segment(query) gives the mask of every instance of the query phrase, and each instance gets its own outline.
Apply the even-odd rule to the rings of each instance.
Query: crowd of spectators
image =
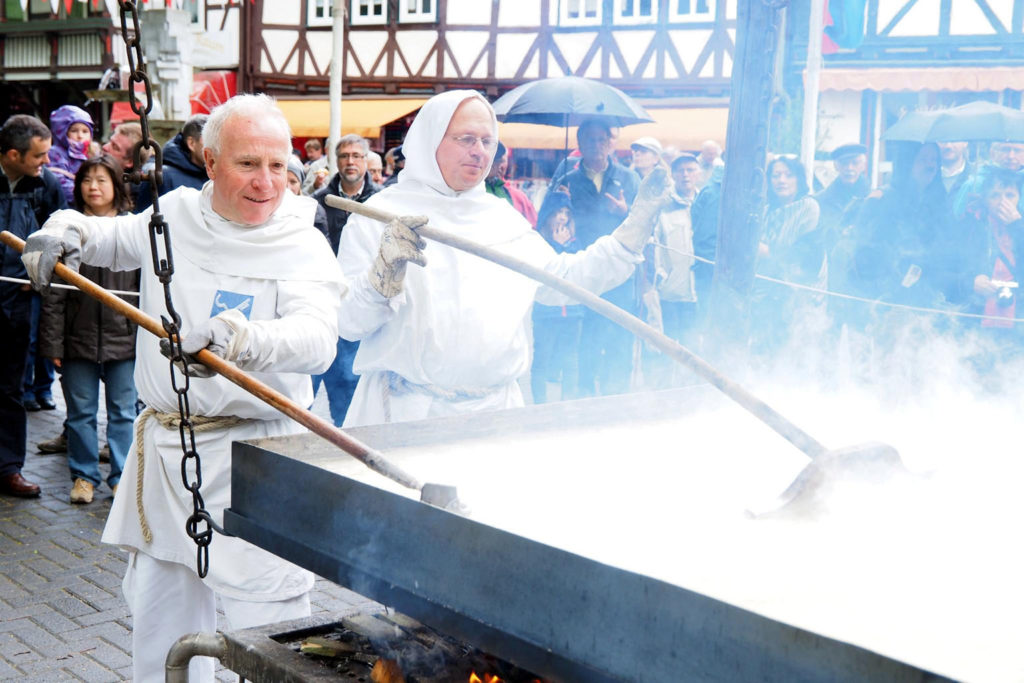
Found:
[[[781,155],[765,160],[766,195],[755,257],[755,277],[743,304],[741,345],[755,366],[770,366],[795,348],[812,349],[832,358],[843,349],[866,377],[894,345],[907,343],[907,329],[943,333],[979,343],[970,361],[979,373],[991,372],[1001,360],[1021,357],[1024,346],[1016,306],[1019,279],[1016,270],[1024,249],[1021,188],[1024,144],[994,141],[990,145],[887,143],[884,156],[891,167],[878,188],[868,178],[868,148],[859,143],[842,144],[830,153],[832,181],[823,186],[793,157]],[[643,178],[660,165],[670,172],[674,190],[634,276],[603,296],[698,353],[711,353],[716,340],[710,322],[724,164],[722,146],[710,139],[697,149],[679,151],[648,135],[631,140],[626,153],[615,151],[621,132],[595,119],[578,126],[576,151],[564,157],[550,178],[517,180],[510,171],[513,152],[499,142],[485,184],[486,192],[509,202],[557,252],[578,252],[610,233],[625,219]],[[25,411],[52,409],[55,367],[69,413],[64,432],[40,447],[45,452],[68,452],[73,502],[89,502],[101,480],[96,464],[102,456],[112,463],[106,483],[115,488],[131,436],[125,431],[138,410],[130,379],[134,326],[74,293],[56,289],[42,297],[24,284],[1,282],[3,389],[0,417],[5,432],[0,458],[0,490],[13,495],[38,495],[38,488],[21,478]],[[124,179],[139,164],[144,175],[155,160],[135,150],[142,128],[132,121],[118,124],[101,148],[89,113],[68,104],[52,111],[49,128],[33,117],[13,116],[2,129],[4,227],[24,237],[39,227],[51,212],[68,205],[95,216],[144,211],[154,200],[149,182],[127,185]],[[534,403],[678,385],[692,379],[676,365],[626,331],[580,305],[538,306],[532,310],[533,360],[530,383]],[[397,181],[405,161],[401,145],[377,153],[363,137],[347,134],[335,144],[336,171],[321,140],[309,138],[287,163],[288,188],[317,200],[315,224],[336,256],[348,213],[325,203],[331,194],[361,202]],[[202,137],[206,116],[193,116],[163,148],[161,195],[179,186],[202,188],[208,179]],[[312,382],[326,389],[333,422],[343,423],[357,380],[351,368],[359,343],[339,339],[335,364]],[[109,288],[131,293],[138,277],[95,270],[83,274]],[[96,443],[98,382],[107,385],[107,446]],[[25,277],[17,259],[5,252],[3,276]]]

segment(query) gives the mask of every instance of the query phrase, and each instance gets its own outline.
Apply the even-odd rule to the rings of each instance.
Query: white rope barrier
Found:
[[[895,309],[911,311],[921,313],[973,319],[984,319],[1017,323],[1024,323],[1024,319],[993,316],[919,307],[860,297],[777,279],[755,273],[755,278],[763,280],[768,282],[827,296],[859,302],[874,306],[884,306]],[[714,262],[705,258],[675,248],[652,240],[648,244],[686,256],[707,264],[714,266]]]
[[[0,276],[0,281],[21,284],[32,284],[30,280],[14,278],[4,276]],[[135,291],[112,290],[106,290],[115,295],[137,297],[141,294]],[[51,287],[62,289],[78,291],[78,288],[72,285],[55,283],[51,283]]]

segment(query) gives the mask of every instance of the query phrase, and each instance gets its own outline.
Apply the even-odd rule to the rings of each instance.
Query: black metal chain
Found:
[[[182,321],[173,304],[170,287],[174,270],[169,227],[162,216],[159,205],[159,194],[162,181],[162,151],[160,145],[150,135],[148,117],[153,105],[152,86],[147,74],[139,40],[141,35],[137,6],[134,0],[119,0],[122,37],[126,45],[130,73],[128,85],[129,101],[132,111],[138,115],[143,137],[133,148],[133,160],[132,183],[148,182],[152,191],[152,213],[149,223],[149,233],[154,272],[163,285],[167,316],[161,316],[162,326],[168,335],[171,350],[169,364],[172,388],[176,394],[180,418],[179,431],[182,451],[181,470],[182,482],[193,498],[193,512],[186,521],[185,528],[187,534],[197,545],[197,571],[200,578],[207,576],[209,566],[209,547],[214,531],[230,536],[214,521],[206,509],[200,490],[202,483],[201,461],[195,445],[194,425],[191,417],[188,393],[190,385],[188,370],[189,356],[182,351],[180,331]],[[141,155],[144,148],[153,150],[155,162],[154,168],[143,176]],[[144,106],[138,101],[134,86],[138,83],[144,86],[147,100]],[[183,383],[179,387],[176,365],[185,368]],[[133,32],[128,32],[130,15]]]

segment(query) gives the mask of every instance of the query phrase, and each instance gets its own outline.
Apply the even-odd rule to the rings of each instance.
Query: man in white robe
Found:
[[[324,371],[332,363],[337,335],[338,303],[346,290],[341,272],[313,224],[316,202],[287,192],[287,164],[291,147],[288,123],[270,97],[237,96],[213,112],[204,130],[204,156],[210,180],[201,190],[178,188],[159,199],[172,238],[173,258],[172,299],[182,319],[183,347],[189,354],[206,347],[304,406],[312,402],[310,374]],[[183,528],[194,504],[181,479],[182,450],[177,426],[178,404],[170,383],[168,364],[154,336],[138,335],[135,383],[147,409],[136,423],[136,435],[102,538],[131,552],[123,589],[133,617],[133,680],[162,682],[167,651],[182,634],[216,631],[216,599],[219,595],[230,629],[240,629],[308,615],[312,574],[236,538],[215,536],[210,547],[208,576],[200,580],[196,570],[196,547]],[[23,260],[37,285],[46,286],[58,256],[73,267],[78,260],[116,270],[142,269],[140,308],[155,318],[165,312],[163,286],[153,273],[147,225],[151,214],[98,219],[67,210],[54,215],[27,245]],[[192,377],[188,397],[194,419],[235,418],[194,435],[202,466],[202,494],[208,511],[218,525],[229,502],[231,441],[301,432],[303,428],[223,377]],[[204,657],[191,660],[190,681],[214,681],[214,660]]]
[[[427,219],[404,218],[386,225],[353,214],[342,235],[338,258],[352,289],[342,302],[338,328],[343,338],[362,341],[353,366],[360,379],[344,425],[349,426],[411,420],[519,406],[524,402],[516,380],[530,369],[530,349],[526,323],[534,300],[551,306],[570,302],[567,297],[515,272],[442,244],[425,245],[412,229]],[[427,216],[432,226],[501,250],[598,293],[620,284],[632,273],[670,189],[666,173],[653,174],[622,227],[576,254],[557,254],[510,204],[487,193],[484,184],[497,144],[497,126],[492,107],[477,92],[462,90],[439,94],[427,102],[414,120],[402,147],[407,162],[396,183],[370,198],[365,204],[402,216]],[[408,262],[422,265],[426,267],[406,268]]]

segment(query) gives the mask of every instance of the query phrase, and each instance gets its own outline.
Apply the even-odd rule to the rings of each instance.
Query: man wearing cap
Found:
[[[662,146],[658,140],[648,136],[639,138],[631,144],[632,158],[633,163],[631,168],[643,179],[657,165],[661,162],[661,156],[663,152]]]
[[[826,253],[830,253],[837,242],[843,229],[852,221],[861,203],[870,191],[870,184],[866,177],[867,163],[867,147],[858,143],[850,143],[839,146],[832,151],[831,158],[838,174],[835,180],[825,189],[815,195],[820,207],[819,227],[822,229],[825,242]]]

